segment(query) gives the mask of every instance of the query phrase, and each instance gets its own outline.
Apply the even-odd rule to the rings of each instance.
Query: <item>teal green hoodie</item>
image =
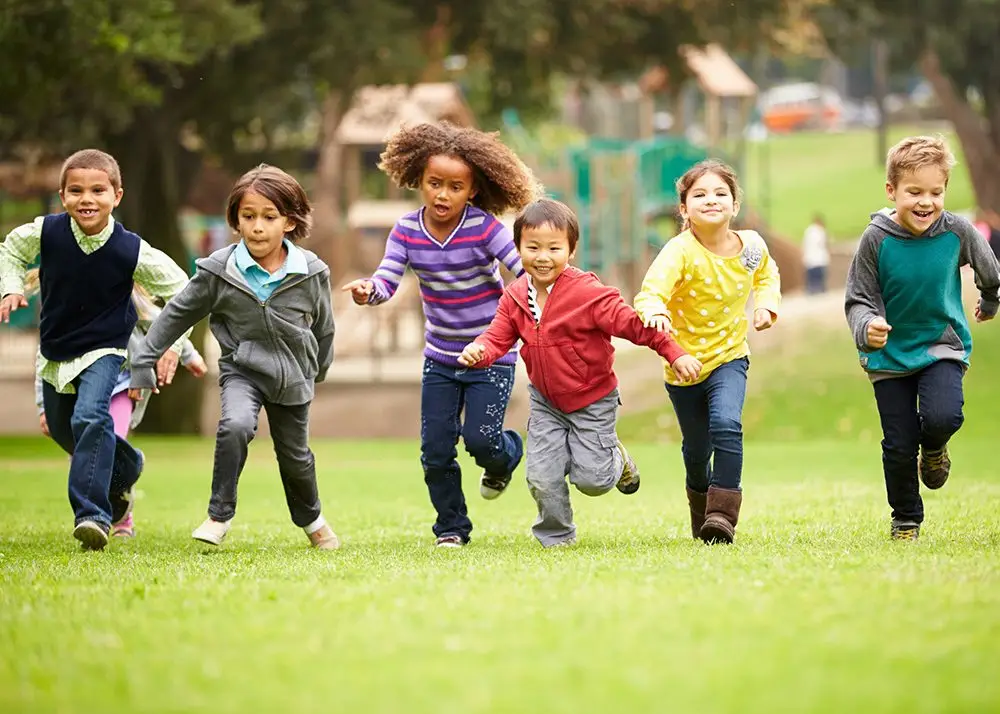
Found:
[[[995,316],[999,305],[1000,267],[987,241],[970,222],[947,211],[922,235],[916,237],[893,220],[888,210],[871,215],[871,222],[863,234],[849,270],[845,292],[845,312],[859,353],[861,364],[873,381],[917,372],[942,359],[956,360],[968,366],[972,347],[971,335],[962,300],[961,266],[971,265],[980,294],[979,306],[982,313]],[[874,350],[867,345],[867,327],[879,315],[892,327],[885,347]]]

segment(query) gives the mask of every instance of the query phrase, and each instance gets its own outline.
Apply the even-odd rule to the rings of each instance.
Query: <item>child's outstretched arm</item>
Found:
[[[350,292],[355,303],[361,305],[377,305],[388,301],[395,293],[402,279],[408,264],[408,254],[405,241],[398,228],[394,227],[388,238],[384,255],[377,269],[370,279],[357,279],[343,286],[341,291]]]
[[[504,264],[507,269],[517,278],[525,272],[515,245],[512,232],[508,227],[498,222],[500,227],[488,242],[488,249],[493,256]]]
[[[626,339],[634,344],[649,347],[666,360],[680,377],[688,381],[697,378],[701,368],[701,363],[689,355],[673,338],[669,331],[661,331],[657,328],[645,325],[635,310],[624,301],[619,290],[609,286],[603,286],[600,297],[592,303],[591,312],[595,325],[606,334]]]
[[[780,276],[777,264],[771,256],[764,243],[763,239],[760,240],[763,245],[762,261],[754,273],[752,285],[754,296],[754,327],[758,330],[766,329],[772,326],[778,317],[778,310],[781,298],[780,287]]]
[[[25,295],[24,281],[28,266],[39,256],[41,244],[41,236],[44,217],[39,217],[32,222],[18,227],[11,231],[0,245],[0,322],[8,323],[11,313],[28,305]]]
[[[857,349],[866,352],[883,347],[891,329],[885,320],[885,309],[879,281],[877,241],[881,234],[879,229],[870,226],[863,234],[849,268],[845,289],[845,312],[848,324],[852,332]]]
[[[997,295],[1000,288],[1000,265],[986,238],[966,219],[956,216],[956,223],[954,229],[961,242],[961,253],[960,264],[969,264],[973,270],[975,283],[980,293],[980,297],[975,310],[975,317],[978,322],[990,320],[996,316],[1000,302]]]
[[[335,329],[332,306],[329,270],[325,270],[321,276],[319,282],[319,295],[313,315],[312,331],[318,343],[318,371],[315,381],[320,382],[324,380],[333,360],[334,352],[334,341]]]
[[[486,331],[465,347],[458,361],[466,367],[488,368],[498,359],[510,351],[520,336],[511,318],[512,302],[506,290],[499,300],[497,311]]]
[[[151,326],[145,338],[131,356],[131,375],[129,396],[136,400],[141,399],[140,389],[150,389],[157,393],[157,378],[153,368],[160,356],[187,335],[194,325],[210,313],[215,297],[214,276],[200,269],[177,296],[168,302]]]
[[[685,258],[681,244],[671,239],[661,250],[648,269],[641,286],[633,301],[635,310],[645,325],[662,329],[672,330],[668,305],[673,292],[684,278]]]

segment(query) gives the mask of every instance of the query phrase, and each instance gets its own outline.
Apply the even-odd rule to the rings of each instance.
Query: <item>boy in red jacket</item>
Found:
[[[584,495],[599,496],[616,486],[624,494],[634,494],[640,486],[639,469],[615,434],[619,402],[618,381],[613,369],[614,350],[609,337],[616,336],[650,347],[670,362],[675,373],[690,381],[697,378],[702,364],[682,350],[669,334],[646,326],[615,288],[603,285],[596,276],[568,265],[578,243],[579,225],[571,209],[556,200],[542,199],[527,205],[514,222],[514,240],[526,273],[505,290],[490,328],[465,349],[458,361],[465,366],[487,367],[510,350],[519,338],[523,343],[520,351],[530,379],[530,414],[528,427],[527,480],[539,512],[532,532],[544,547],[574,544],[576,532],[566,478]]]

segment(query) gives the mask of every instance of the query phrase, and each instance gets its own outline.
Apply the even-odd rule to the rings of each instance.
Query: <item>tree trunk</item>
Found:
[[[991,134],[1000,134],[1000,127],[991,125],[992,116],[988,120],[979,115],[959,92],[954,83],[943,71],[937,53],[929,49],[921,59],[921,68],[924,75],[933,88],[944,112],[952,123],[961,143],[979,207],[1000,212],[1000,148],[991,138]]]
[[[110,138],[109,146],[119,162],[122,170],[124,193],[122,202],[116,213],[127,227],[140,235],[151,245],[165,252],[186,272],[190,272],[190,256],[181,236],[178,214],[198,165],[198,158],[187,154],[180,144],[178,126],[162,111],[141,113],[125,133]],[[179,366],[174,382],[152,398],[141,426],[142,432],[200,434],[203,395],[203,381],[195,379]],[[193,343],[201,350],[204,326],[191,335]]]
[[[337,281],[352,269],[355,254],[352,236],[347,228],[342,204],[343,148],[335,135],[345,110],[345,94],[334,90],[328,94],[323,104],[321,119],[321,136],[312,201],[314,209],[312,236],[306,245],[330,266],[332,285],[337,286]]]

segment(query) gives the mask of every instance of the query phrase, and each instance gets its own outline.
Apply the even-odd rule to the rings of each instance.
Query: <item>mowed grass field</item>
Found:
[[[1000,685],[992,665],[1000,638],[1000,488],[996,444],[1000,324],[975,327],[976,351],[967,383],[967,425],[953,444],[954,475],[943,490],[925,494],[928,517],[919,543],[890,543],[873,400],[843,332],[805,337],[754,361],[747,410],[745,502],[735,546],[707,547],[690,539],[679,451],[666,410],[624,419],[621,428],[643,470],[642,489],[629,498],[614,491],[594,500],[574,493],[580,542],[575,548],[542,551],[528,533],[534,510],[519,469],[509,494],[487,504],[476,493],[474,467],[463,454],[475,540],[464,550],[434,550],[429,528],[431,516],[414,442],[316,442],[325,511],[345,543],[338,553],[313,553],[289,520],[268,441],[255,442],[242,480],[238,515],[228,541],[218,550],[192,542],[190,532],[205,515],[213,447],[211,440],[140,439],[149,459],[136,510],[138,538],[113,543],[101,554],[76,549],[65,495],[66,461],[51,444],[38,439],[0,440],[0,709],[5,712],[408,712],[741,712],[986,712],[1000,707]]]
[[[885,158],[877,155],[877,134],[871,130],[852,130],[842,133],[808,132],[772,136],[766,140],[766,147],[758,143],[748,144],[747,164],[740,179],[745,189],[748,206],[761,213],[775,233],[798,242],[816,212],[825,215],[828,232],[833,240],[856,241],[868,223],[870,214],[889,204],[885,194]],[[889,147],[905,136],[920,134],[943,134],[959,162],[950,179],[945,206],[955,212],[974,210],[975,200],[960,144],[950,127],[912,125],[892,126],[888,134]]]

